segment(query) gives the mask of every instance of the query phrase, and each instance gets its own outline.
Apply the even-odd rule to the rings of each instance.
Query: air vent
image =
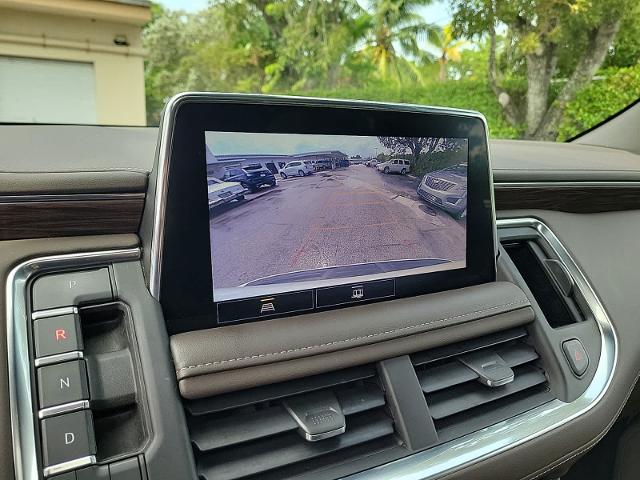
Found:
[[[539,365],[537,352],[527,341],[526,328],[516,328],[455,344],[414,354],[412,360],[438,434],[439,441],[444,442],[499,422],[554,399],[549,390],[545,373]]]
[[[516,240],[503,239],[502,243],[504,248],[532,293],[549,324],[553,327],[557,327],[574,323],[585,320],[579,305],[580,299],[571,276],[559,261],[548,257],[534,239]]]
[[[393,421],[386,411],[384,394],[378,383],[375,367],[371,365],[354,368],[190,402],[185,405],[192,444],[200,478],[210,480],[287,478],[360,458],[398,446],[394,433]]]

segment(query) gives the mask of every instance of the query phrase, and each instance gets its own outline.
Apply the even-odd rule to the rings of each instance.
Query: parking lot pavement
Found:
[[[278,190],[279,186],[272,187],[266,186],[268,187],[263,187],[259,189],[255,192],[246,193],[244,198],[248,201],[254,200],[262,197],[262,196],[270,194]]]
[[[214,286],[219,287],[234,287],[266,276],[296,271],[356,263],[417,258],[443,258],[455,261],[465,259],[465,220],[457,221],[446,213],[429,206],[416,195],[418,179],[397,175],[385,175],[364,166],[352,166],[347,168],[317,173],[307,177],[278,180],[278,187],[268,194],[249,202],[241,202],[230,206],[211,218],[211,231],[213,247]]]

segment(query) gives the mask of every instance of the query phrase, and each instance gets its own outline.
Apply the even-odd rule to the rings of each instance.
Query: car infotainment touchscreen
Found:
[[[169,333],[317,312],[399,299],[494,281],[496,273],[495,227],[486,127],[483,117],[475,112],[406,105],[255,95],[193,93],[179,95],[170,101],[163,116],[157,165],[150,180],[155,201],[147,206],[142,228],[151,294],[161,302]]]
[[[365,298],[362,282],[466,268],[466,219],[468,142],[467,138],[254,133],[207,131],[205,135],[213,298],[217,302],[346,284],[351,285],[351,300]]]

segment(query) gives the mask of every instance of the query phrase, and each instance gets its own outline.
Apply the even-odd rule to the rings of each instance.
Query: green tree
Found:
[[[433,0],[371,0],[366,40],[366,45],[362,51],[374,64],[380,77],[387,80],[391,75],[390,70],[394,73],[396,79],[402,82],[403,73],[410,73],[415,77],[419,77],[419,71],[413,62],[408,61],[402,54],[416,57],[420,55],[419,41],[422,37],[426,37],[434,28],[431,24],[427,23],[420,14],[415,11],[417,7],[431,4]]]
[[[143,34],[143,43],[148,53],[145,63],[145,89],[147,108],[147,122],[153,124],[157,123],[166,99],[178,91],[183,80],[183,75],[180,67],[181,61],[189,52],[190,41],[188,31],[189,16],[180,11],[163,10],[159,5],[152,5],[152,19],[145,28]]]
[[[431,29],[428,36],[429,42],[439,50],[437,61],[439,65],[439,81],[445,81],[447,77],[447,66],[449,61],[456,62],[460,62],[462,47],[467,43],[463,40],[459,40],[454,37],[451,25],[447,24],[442,29]]]
[[[267,91],[285,88],[295,90],[309,88],[337,86],[344,77],[350,75],[350,67],[354,62],[354,46],[363,34],[366,27],[363,10],[355,0],[312,0],[306,1],[287,0],[269,3],[263,14],[282,27],[278,33],[273,60],[265,69],[269,79],[263,89]]]
[[[498,98],[508,120],[515,125],[525,123],[525,137],[552,140],[556,138],[564,110],[580,89],[587,85],[603,63],[621,24],[622,19],[634,0],[452,0],[455,30],[471,38],[487,34],[490,40],[490,49],[488,61],[488,82]],[[515,40],[520,54],[525,60],[527,85],[524,103],[516,102],[501,80],[497,58],[497,30],[501,24],[508,28],[508,36]],[[554,92],[553,79],[562,81],[562,86]],[[558,77],[558,72],[563,72],[563,77]]]
[[[608,53],[605,63],[605,67],[631,67],[638,64],[640,60],[640,2],[637,2],[625,16],[622,21],[620,30],[611,48]]]

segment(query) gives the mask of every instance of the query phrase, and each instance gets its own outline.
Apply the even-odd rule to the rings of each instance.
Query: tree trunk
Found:
[[[591,32],[585,55],[581,58],[571,76],[541,120],[532,137],[539,140],[556,140],[559,126],[566,105],[573,99],[578,91],[590,81],[602,64],[609,48],[615,37],[620,27],[620,19],[604,22]]]
[[[444,82],[446,79],[446,57],[443,55],[442,57],[438,59],[439,65],[439,81]]]
[[[488,82],[497,99],[498,99],[506,118],[510,124],[517,125],[520,121],[518,109],[513,103],[508,93],[503,89],[498,86],[497,76],[496,53],[496,42],[495,19],[492,12],[489,20],[490,24],[489,32],[490,44],[488,64]],[[493,10],[493,4],[491,4],[491,13]]]
[[[527,73],[527,79],[528,83],[527,92],[526,129],[525,134],[526,138],[532,138],[535,134],[547,110],[548,106],[549,89],[554,67],[554,45],[548,44],[541,44],[536,52],[526,55]]]

